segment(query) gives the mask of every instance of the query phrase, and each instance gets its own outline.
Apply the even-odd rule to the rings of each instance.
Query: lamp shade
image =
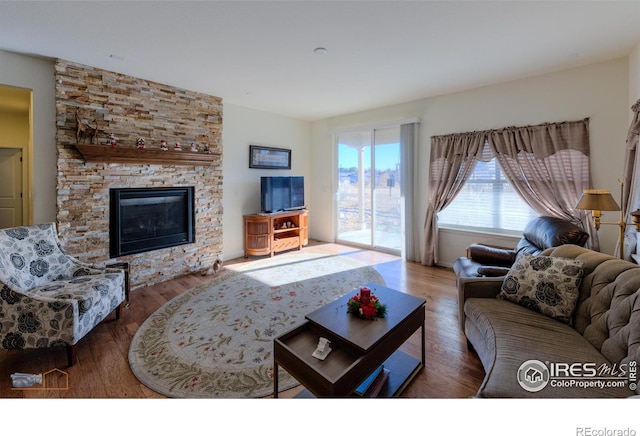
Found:
[[[620,208],[608,190],[594,189],[590,189],[588,190],[584,190],[576,206],[576,209],[610,211],[618,211]]]

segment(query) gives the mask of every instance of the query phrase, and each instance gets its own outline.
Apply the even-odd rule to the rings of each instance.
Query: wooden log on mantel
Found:
[[[185,165],[206,166],[210,165],[214,162],[219,162],[221,157],[220,153],[190,152],[192,151],[173,151],[169,150],[165,151],[158,149],[146,149],[115,147],[97,145],[81,144],[75,144],[75,146],[86,162],[99,163],[119,163],[142,164],[175,165]]]

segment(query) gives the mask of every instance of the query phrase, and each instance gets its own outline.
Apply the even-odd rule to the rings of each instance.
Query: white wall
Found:
[[[329,130],[414,117],[421,118],[419,160],[419,168],[427,168],[429,160],[430,136],[513,126],[590,118],[590,130],[592,177],[594,187],[611,190],[618,197],[617,177],[622,176],[626,132],[628,128],[628,60],[624,58],[589,66],[417,101],[315,122],[312,126],[313,160],[315,164],[313,171],[314,184],[312,194],[315,204],[332,205],[334,186],[330,178],[334,151]],[[479,235],[460,232],[442,232],[440,236],[441,247],[439,252],[440,264],[451,265],[455,258],[463,254],[468,243],[479,240]],[[327,240],[333,237],[333,211],[325,206],[311,228],[316,237]],[[420,205],[416,219],[422,229],[428,199],[427,171],[419,173],[419,184],[416,194]],[[617,235],[616,226],[603,226],[600,232],[602,251],[613,254]],[[486,236],[483,241],[504,245],[504,238],[496,241]],[[605,219],[616,220],[615,216],[605,216]],[[422,230],[419,237],[420,245],[423,238]]]
[[[55,104],[54,67],[53,61],[13,53],[0,50],[0,84],[29,89],[33,90],[33,202],[33,220],[34,224],[56,221],[56,154],[55,131]]]
[[[310,210],[309,219],[312,224],[316,219],[310,192],[311,181],[310,136],[310,123],[303,121],[237,106],[223,103],[223,229],[223,255],[226,260],[244,255],[243,242],[244,235],[243,224],[243,215],[260,212],[260,176],[296,175],[305,177],[305,200]],[[249,169],[249,145],[258,145],[290,149],[292,150],[292,170]]]
[[[640,42],[638,42],[634,49],[629,57],[629,107],[636,103],[640,98]],[[631,110],[629,116],[631,121],[632,117]]]

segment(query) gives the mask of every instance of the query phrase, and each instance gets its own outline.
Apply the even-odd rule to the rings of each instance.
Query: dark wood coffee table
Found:
[[[353,395],[354,390],[381,364],[390,371],[388,380],[379,396],[388,397],[398,396],[423,366],[425,362],[425,300],[420,298],[372,283],[366,284],[387,308],[387,317],[375,320],[364,320],[347,313],[347,300],[359,291],[356,289],[306,316],[307,321],[302,325],[274,339],[274,397],[278,398],[278,371],[279,365],[308,389],[312,395],[318,397],[345,397]],[[398,348],[420,328],[422,340],[421,359],[416,359]],[[321,336],[330,340],[332,351],[324,361],[311,356]]]

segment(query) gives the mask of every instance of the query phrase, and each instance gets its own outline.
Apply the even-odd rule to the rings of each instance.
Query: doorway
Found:
[[[400,187],[400,126],[339,134],[337,144],[338,149],[337,232],[337,242],[359,245],[400,255],[402,247],[402,218],[403,214]]]
[[[32,220],[31,190],[32,126],[32,90],[4,85],[0,85],[0,228],[13,227],[30,224]]]
[[[19,148],[0,148],[0,229],[14,227],[23,225],[22,184],[22,150]]]

